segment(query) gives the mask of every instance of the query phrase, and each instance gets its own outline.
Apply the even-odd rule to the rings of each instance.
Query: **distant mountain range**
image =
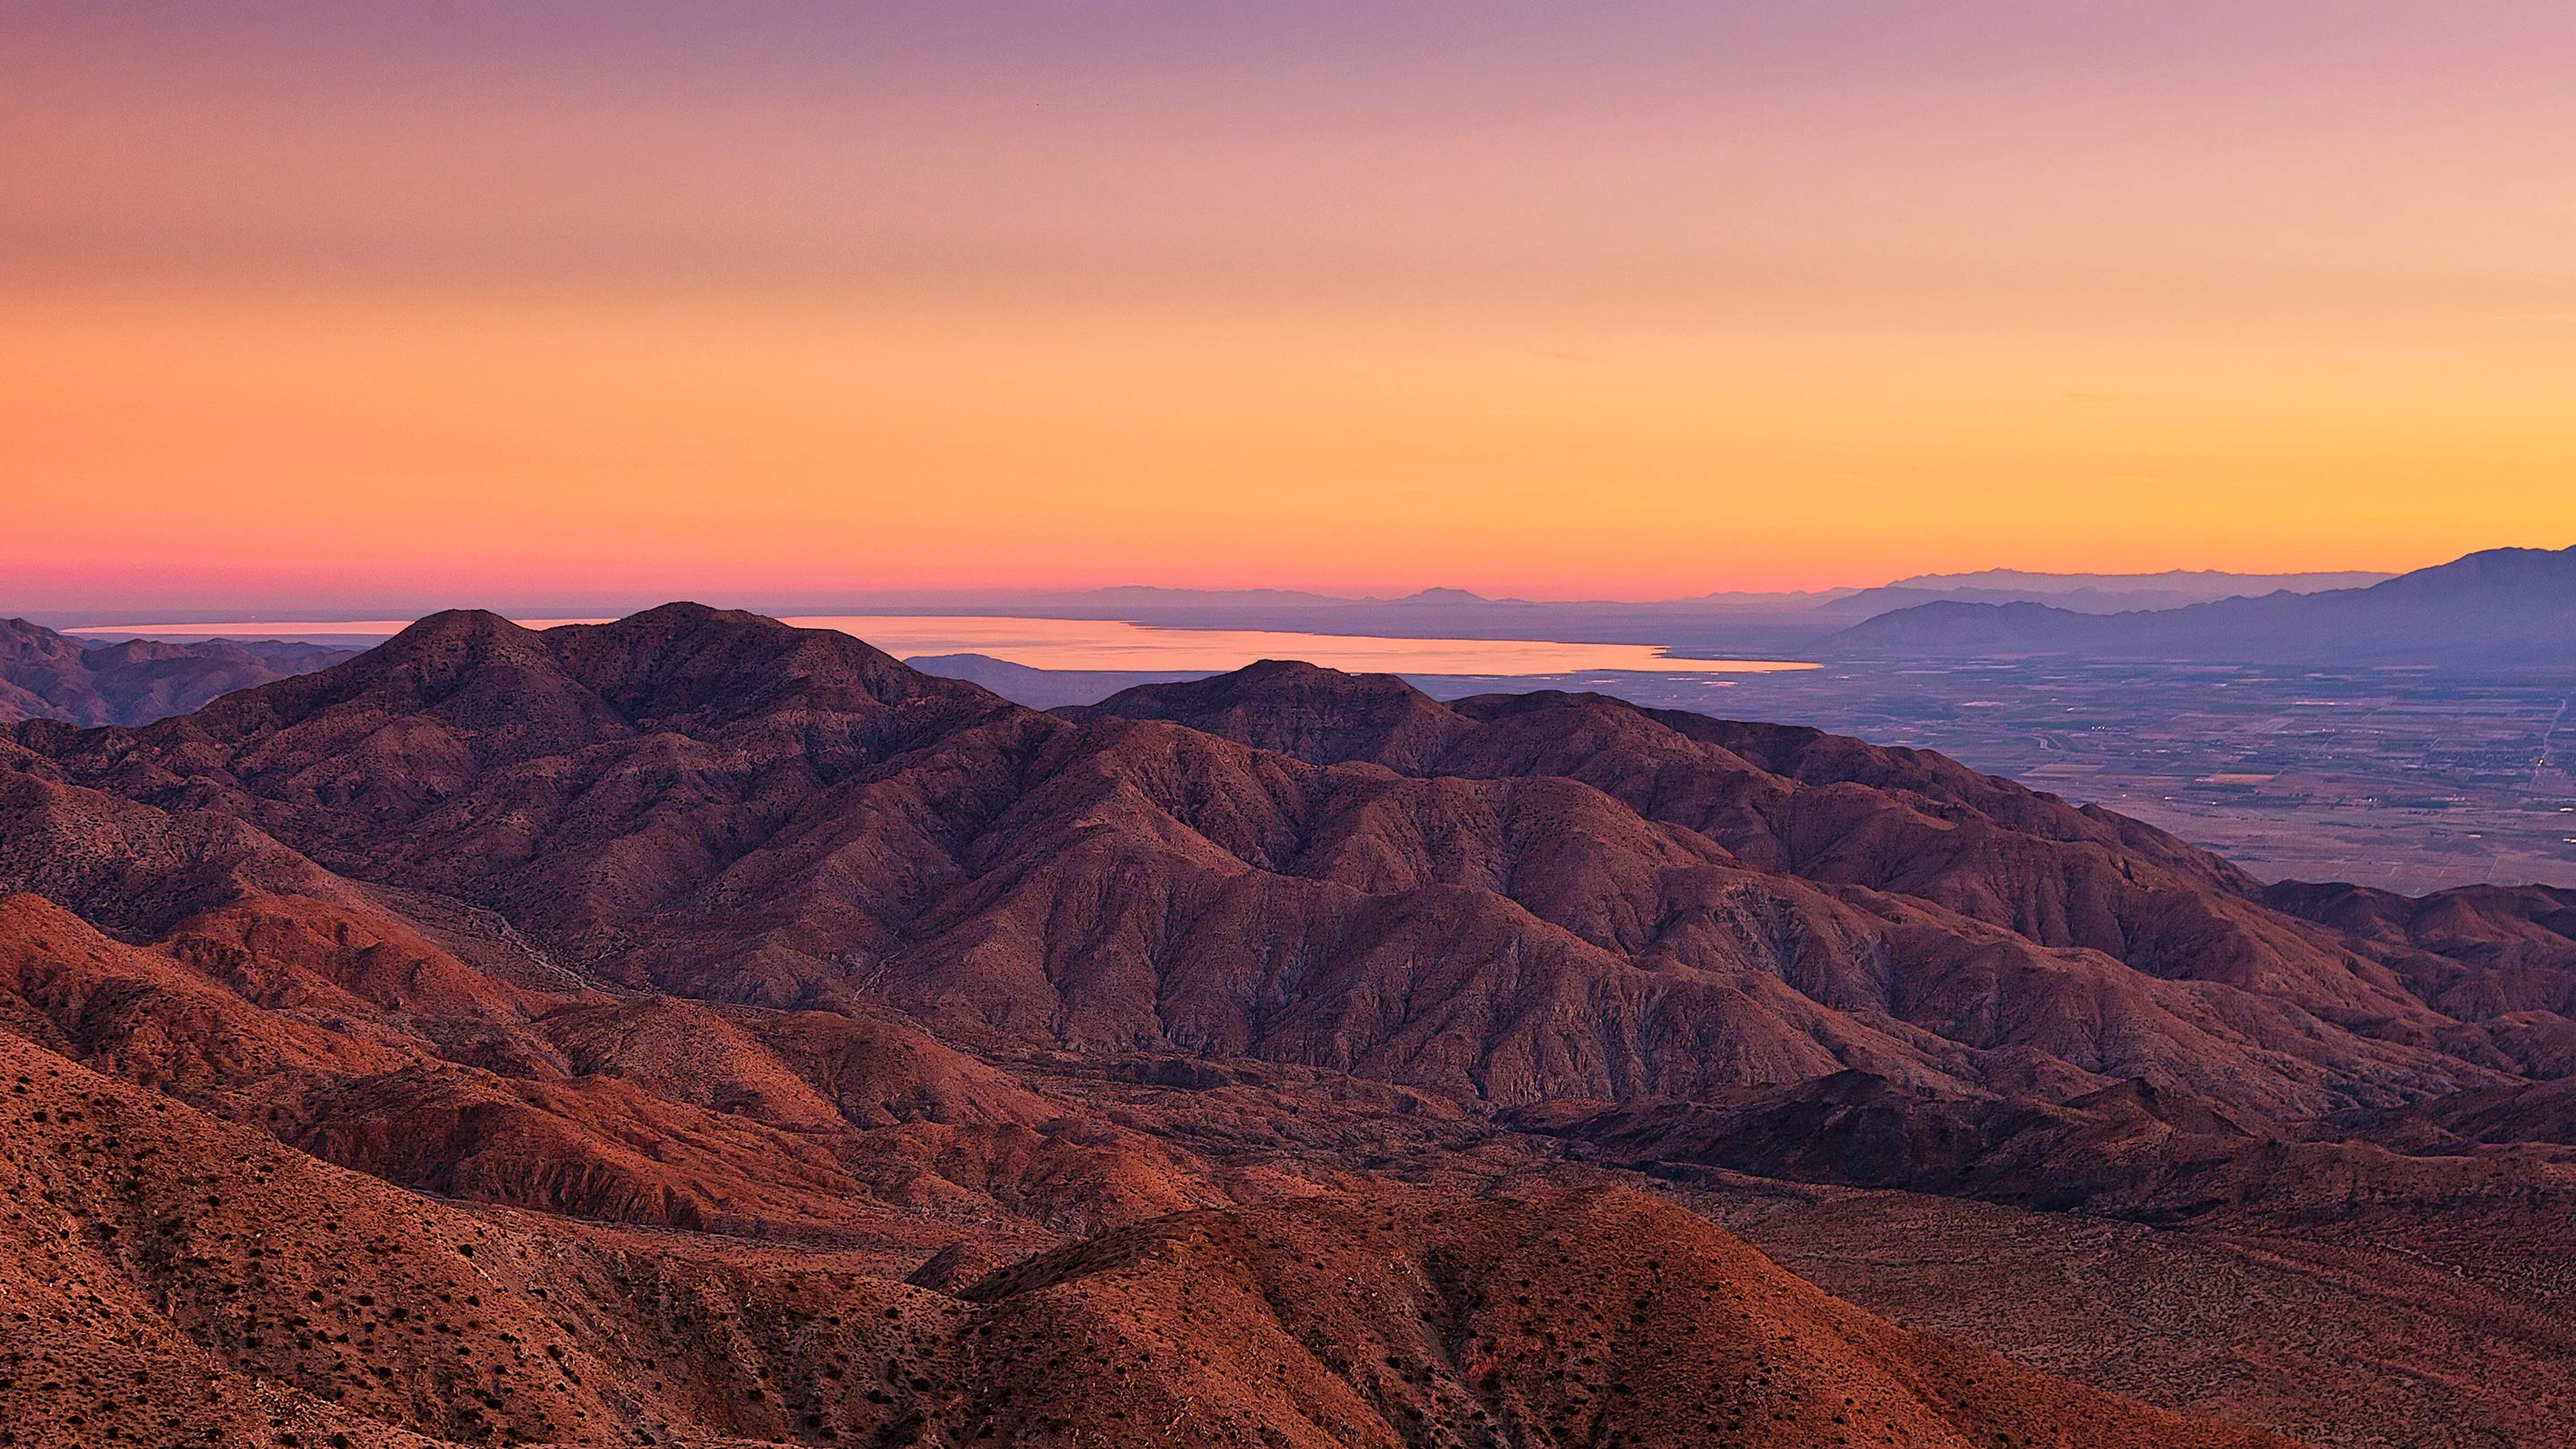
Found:
[[[1600,642],[1685,642],[1716,626],[1822,633],[1885,612],[1935,601],[1992,602],[2038,601],[2085,612],[2164,608],[2276,591],[2311,592],[2368,585],[2392,576],[2373,572],[2262,574],[2190,571],[2138,574],[2046,573],[1997,569],[1958,574],[1914,576],[1877,587],[1775,592],[1724,591],[1659,601],[1545,600],[1485,596],[1459,588],[1435,587],[1392,598],[1339,596],[1295,590],[1209,590],[1132,586],[1085,590],[872,600],[863,607],[872,611],[1022,614],[1038,617],[1113,619],[1175,627],[1217,627],[1447,637],[1519,637]],[[845,603],[780,611],[791,613],[848,612],[862,606]]]
[[[1861,620],[1897,610],[1937,602],[2004,604],[2029,601],[2088,615],[2175,608],[2230,598],[2285,592],[2304,594],[2369,586],[2393,577],[2385,573],[2351,572],[2260,575],[2201,570],[2132,575],[2050,574],[1998,569],[1958,575],[1925,575],[1823,601],[1816,606],[1819,613]]]
[[[1430,587],[1400,596],[1346,596],[1286,589],[1211,590],[1149,586],[1121,586],[1082,590],[962,594],[927,600],[910,596],[868,600],[866,609],[885,611],[1011,612],[1042,616],[1163,622],[1170,618],[1265,617],[1284,612],[1383,610],[1429,617],[1456,609],[1731,612],[1874,611],[1874,600],[1895,599],[1904,604],[1944,598],[2009,600],[2136,599],[2130,607],[2167,607],[2284,590],[2299,592],[2365,586],[2394,576],[2383,572],[2355,571],[2255,574],[2207,570],[2132,574],[2062,573],[1993,569],[1953,574],[1922,574],[1878,586],[1789,591],[1725,591],[1653,601],[1541,600],[1485,595],[1455,587]],[[799,606],[794,612],[827,613],[861,607],[843,600],[830,605]]]
[[[2205,571],[2123,575],[1989,571],[1911,577],[1878,588],[1807,593],[1723,593],[1655,603],[1505,600],[1442,587],[1392,599],[1344,598],[1295,591],[1132,588],[985,595],[867,606],[888,613],[963,612],[1132,621],[1148,625],[1430,638],[1509,638],[1660,645],[1678,657],[1889,658],[2049,655],[2266,661],[2467,663],[2488,666],[2555,665],[2576,655],[2576,550],[2497,549],[2400,576],[2364,573],[2238,574]],[[308,643],[226,641],[87,643],[19,618],[0,622],[0,721],[50,717],[81,725],[136,724],[191,710],[227,692],[328,666],[352,652]],[[1184,672],[1051,671],[962,653],[917,661],[928,672],[970,680],[1040,708],[1087,702],[1132,685],[1192,677]]]
[[[1944,599],[1880,614],[1824,640],[1828,651],[1844,656],[2053,654],[2279,661],[2568,665],[2576,662],[2576,550],[2508,549],[2491,550],[2361,587],[2235,597],[2176,608],[2094,614],[2040,601],[1986,602]]]
[[[1802,657],[1816,643],[1873,616],[1933,603],[2040,603],[2081,614],[2169,608],[2231,597],[2348,588],[2386,579],[2373,573],[2233,574],[2209,571],[2142,574],[2054,574],[2000,569],[1947,575],[1919,575],[1878,587],[1781,592],[1728,591],[1661,601],[1543,600],[1484,596],[1461,588],[1435,587],[1396,597],[1349,597],[1286,589],[1217,590],[1131,586],[1078,590],[984,591],[849,596],[770,603],[767,613],[796,616],[872,614],[998,616],[1121,621],[1162,628],[1264,630],[1359,636],[1526,640],[1663,646],[1681,657]],[[529,617],[602,617],[615,610],[557,605]],[[1065,686],[1022,679],[1020,695],[1050,698]],[[383,634],[349,640],[360,645],[380,642],[399,626],[388,623]],[[190,639],[197,631],[172,628],[165,637]]]
[[[354,651],[271,641],[170,643],[142,640],[92,645],[21,619],[0,619],[0,723],[35,718],[61,719],[78,725],[135,724],[194,710],[222,694],[326,667],[352,656]]]

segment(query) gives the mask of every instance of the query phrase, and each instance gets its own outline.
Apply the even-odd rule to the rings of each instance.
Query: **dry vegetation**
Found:
[[[442,616],[374,655],[135,731],[23,724],[0,747],[0,1427],[12,1444],[1163,1444],[1484,1446],[2261,1444],[2265,1425],[2323,1444],[2559,1442],[2576,1422],[2564,1308],[2576,1174],[2564,1124],[2576,947],[2555,897],[2269,899],[2241,873],[2160,833],[1911,753],[1562,695],[1435,704],[1398,684],[1288,666],[1132,693],[1068,720],[915,674],[850,640],[679,606],[615,625],[531,634],[485,616]],[[1783,1272],[1723,1222],[1848,1303]]]

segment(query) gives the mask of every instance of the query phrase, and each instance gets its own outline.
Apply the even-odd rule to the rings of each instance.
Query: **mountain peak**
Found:
[[[631,630],[699,626],[718,624],[757,629],[791,629],[782,621],[750,611],[723,609],[695,601],[676,600],[636,612],[611,622]]]
[[[978,685],[921,673],[854,635],[830,629],[801,628],[755,613],[676,601],[605,624],[563,626],[545,633],[546,645],[578,680],[636,717],[738,718],[789,708],[837,715],[866,714],[907,701],[937,699],[961,714],[989,715],[1012,707]]]
[[[313,679],[314,688],[326,688],[322,681],[335,679],[353,685],[398,675],[436,692],[460,677],[498,665],[540,670],[550,668],[541,635],[493,612],[477,609],[450,609],[427,615],[351,662],[346,671],[331,671]]]
[[[422,617],[393,636],[375,651],[406,655],[420,651],[524,643],[537,639],[537,634],[499,614],[482,609],[460,608],[439,611]]]
[[[1395,674],[1351,674],[1295,660],[1262,660],[1232,672],[1194,681],[1134,686],[1086,709],[1065,711],[1073,719],[1127,718],[1164,720],[1310,760],[1371,759],[1390,764],[1417,763],[1467,722]]]
[[[1334,687],[1340,682],[1375,684],[1384,681],[1403,684],[1398,676],[1381,673],[1356,673],[1318,665],[1305,660],[1263,657],[1226,674],[1211,676],[1200,684],[1224,680],[1247,686],[1257,686],[1296,682],[1325,687]]]
[[[1135,686],[1091,707],[1100,714],[1152,713],[1155,718],[1175,718],[1168,709],[1192,713],[1248,707],[1297,707],[1341,713],[1356,710],[1442,708],[1399,676],[1387,673],[1352,673],[1291,659],[1261,659],[1230,672],[1182,682]]]

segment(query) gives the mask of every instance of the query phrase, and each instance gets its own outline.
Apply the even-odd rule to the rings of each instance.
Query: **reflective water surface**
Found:
[[[999,616],[922,616],[863,615],[791,617],[789,624],[848,632],[897,657],[973,653],[1043,669],[1157,672],[1220,672],[1261,659],[1296,659],[1346,671],[1476,675],[1531,675],[1610,670],[1667,673],[1752,673],[1812,669],[1814,664],[1786,661],[1675,658],[1650,645],[1534,641],[1346,636],[1285,631],[1176,629],[1120,622]],[[216,637],[375,640],[400,631],[409,620],[360,620],[101,625],[65,630],[74,635],[195,639]],[[531,628],[604,620],[520,620]]]

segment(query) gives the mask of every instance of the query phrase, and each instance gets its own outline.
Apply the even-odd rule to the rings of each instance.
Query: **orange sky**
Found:
[[[2061,5],[1734,5],[1213,7],[1129,2],[1094,7],[713,5],[393,7],[326,26],[313,6],[131,3],[29,18],[0,58],[10,202],[0,217],[0,613],[86,604],[823,598],[842,591],[1137,582],[1632,597],[1870,582],[1929,569],[2407,568],[2491,545],[2576,543],[2576,12],[2558,4],[2177,4],[2122,18]]]

